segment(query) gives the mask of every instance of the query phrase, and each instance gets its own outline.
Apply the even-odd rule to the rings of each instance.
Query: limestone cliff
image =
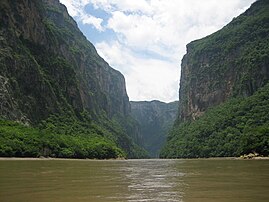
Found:
[[[151,157],[158,157],[160,150],[164,143],[167,135],[173,124],[176,118],[178,110],[178,103],[177,101],[169,103],[166,103],[158,101],[142,101],[136,102],[132,101],[131,104],[132,116],[138,121],[141,134],[142,145],[149,153]]]
[[[26,123],[34,126],[47,119],[52,115],[57,114],[71,114],[81,121],[86,113],[90,120],[113,132],[116,132],[109,122],[114,121],[130,119],[130,105],[128,96],[126,92],[124,76],[121,73],[111,68],[98,54],[94,46],[88,41],[78,28],[76,23],[68,14],[66,7],[57,0],[17,0],[13,1],[5,0],[1,0],[0,5],[0,101],[0,116],[5,119],[13,120]],[[138,135],[130,130],[128,135],[125,126],[127,123],[123,121],[119,124],[124,134],[116,137],[118,143],[123,148],[130,151],[131,142],[130,138],[138,139]],[[137,127],[131,124],[128,128]]]
[[[246,97],[251,95],[258,89],[266,84],[269,78],[269,63],[268,52],[269,34],[268,30],[269,24],[269,6],[268,1],[261,0],[254,3],[250,9],[235,19],[221,30],[209,36],[199,40],[194,41],[187,45],[187,53],[182,60],[179,99],[180,103],[179,120],[194,120],[201,115],[210,107],[216,106],[226,101],[228,98],[240,96]]]
[[[130,111],[129,100],[126,91],[124,77],[117,71],[111,68],[97,53],[94,47],[83,35],[79,30],[73,19],[69,16],[65,7],[55,0],[29,1],[25,0],[8,3],[10,1],[1,1],[1,22],[1,40],[2,64],[1,73],[3,80],[7,81],[6,86],[11,85],[17,86],[21,100],[27,99],[27,102],[22,101],[18,104],[19,108],[10,111],[19,111],[32,121],[38,121],[45,118],[51,112],[57,111],[58,106],[57,102],[62,103],[65,97],[67,103],[79,111],[86,109],[99,111],[104,110],[110,117],[117,113],[127,115]],[[33,98],[40,103],[33,104],[29,106],[29,101]],[[14,79],[17,84],[12,84],[12,78]]]

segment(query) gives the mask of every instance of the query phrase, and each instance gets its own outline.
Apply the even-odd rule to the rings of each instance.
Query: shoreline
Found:
[[[250,159],[246,159],[239,157],[220,157],[202,158],[191,158],[167,159],[156,158],[148,159],[84,159],[66,158],[57,158],[47,157],[49,158],[43,157],[39,157],[41,158],[35,157],[0,157],[0,161],[10,160],[27,161],[52,161],[56,160],[71,161],[117,161],[136,160],[269,160],[269,157],[254,157]]]
[[[39,157],[41,158],[35,157],[0,157],[0,161],[10,160],[14,160],[14,161],[16,160],[21,161],[25,160],[26,161],[51,161],[58,160],[69,161],[67,160],[72,161],[70,160],[75,161],[108,161],[123,160],[127,160],[125,159],[87,159],[65,158],[61,158],[45,157]]]

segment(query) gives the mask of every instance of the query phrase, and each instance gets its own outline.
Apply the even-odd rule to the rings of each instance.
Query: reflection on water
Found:
[[[185,174],[177,171],[173,169],[174,161],[160,160],[137,160],[135,161],[129,161],[126,166],[122,168],[122,172],[125,173],[125,177],[129,182],[128,188],[129,196],[127,196],[128,201],[136,202],[139,201],[144,201],[177,202],[182,200],[183,189],[179,190],[178,188],[184,187],[182,178]]]
[[[0,202],[24,201],[31,202],[37,201],[46,202],[69,202],[74,201],[78,202],[82,201],[93,202],[145,202],[143,201],[166,202],[190,202],[194,201],[209,202],[217,201],[224,202],[233,201],[252,202],[258,201],[265,202],[269,201],[269,196],[268,192],[269,188],[269,161],[264,160],[252,161],[232,160],[219,159],[215,160],[139,160],[117,161],[65,160],[0,160]]]

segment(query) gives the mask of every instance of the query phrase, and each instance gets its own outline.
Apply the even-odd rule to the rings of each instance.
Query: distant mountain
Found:
[[[269,1],[265,0],[258,0],[246,11],[218,32],[199,40],[192,42],[187,45],[187,52],[182,61],[181,75],[179,97],[179,115],[176,122],[176,125],[168,138],[168,142],[162,152],[162,157],[170,158],[173,157],[200,157],[223,156],[236,156],[254,151],[268,156],[269,150],[269,95],[268,91],[269,69]]]
[[[76,23],[68,14],[65,6],[60,4],[58,0],[1,0],[0,5],[0,105],[1,126],[0,130],[1,138],[0,155],[13,156],[37,156],[41,155],[61,157],[92,158],[107,158],[120,156],[139,157],[144,155],[143,151],[135,144],[134,140],[138,141],[139,136],[136,123],[130,116],[131,109],[123,75],[109,66],[97,53],[95,48],[79,30]],[[39,141],[35,144],[27,143],[25,132],[30,128],[34,130],[32,139]],[[35,152],[26,152],[26,147],[33,147]],[[17,128],[18,132],[13,134],[17,137],[11,137],[12,129]],[[14,124],[6,120],[14,121],[28,125]],[[19,137],[19,133],[25,134],[25,138]]]
[[[161,148],[164,144],[166,137],[174,122],[176,118],[178,109],[178,103],[177,101],[169,103],[165,103],[158,101],[151,101],[149,102],[145,101],[135,102],[131,101],[131,107],[132,115],[138,122],[140,126],[140,130],[142,143],[141,144],[149,153],[151,157],[158,157]]]

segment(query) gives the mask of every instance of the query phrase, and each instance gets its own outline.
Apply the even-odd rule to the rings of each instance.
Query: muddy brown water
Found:
[[[150,201],[159,202],[233,202],[269,202],[269,160],[250,160],[216,159],[174,160],[161,160],[157,159],[147,160],[106,160],[102,161],[84,160],[0,160],[0,202],[7,202],[87,202],[146,202]]]

